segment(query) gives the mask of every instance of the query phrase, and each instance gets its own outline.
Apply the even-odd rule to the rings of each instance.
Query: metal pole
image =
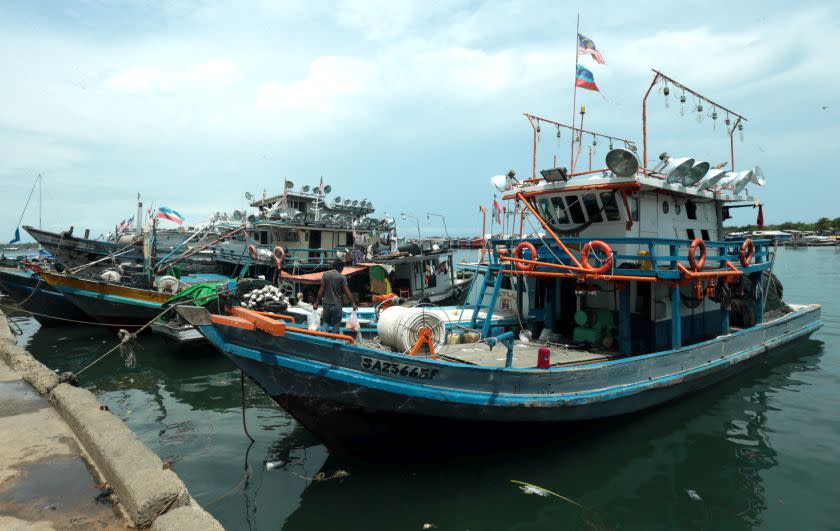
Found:
[[[741,117],[738,117],[732,128],[729,132],[730,141],[731,157],[731,171],[735,172],[734,155],[734,137],[733,139],[734,132],[737,128],[741,121]]]
[[[577,15],[577,20],[575,38],[575,74],[573,82],[573,101],[572,124],[571,153],[570,156],[570,169],[569,173],[574,173],[575,145],[575,119],[576,109],[577,67],[579,59],[578,41],[579,39],[579,12]]]
[[[39,229],[42,229],[42,175],[40,174],[38,175],[39,185]]]
[[[643,168],[643,175],[648,176],[647,163],[647,149],[646,126],[646,101],[650,92],[657,81],[661,75],[657,72],[654,78],[643,99]]]

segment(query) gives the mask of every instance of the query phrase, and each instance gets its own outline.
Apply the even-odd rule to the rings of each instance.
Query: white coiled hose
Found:
[[[436,351],[442,346],[445,335],[445,328],[443,320],[437,315],[421,307],[391,306],[380,313],[377,326],[377,330],[381,344],[395,349],[400,352],[407,352],[416,344],[421,328],[429,328],[432,333],[432,338]]]

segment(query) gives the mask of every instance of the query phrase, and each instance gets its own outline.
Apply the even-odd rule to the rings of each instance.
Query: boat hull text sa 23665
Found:
[[[434,321],[422,307],[393,306],[378,312],[376,339],[330,334],[294,324],[286,318],[254,312],[229,303],[220,315],[198,307],[178,311],[285,409],[332,448],[401,450],[413,442],[430,449],[465,442],[481,449],[510,434],[516,441],[533,439],[574,422],[602,419],[636,412],[703,389],[743,369],[776,348],[813,333],[822,326],[821,306],[785,304],[780,283],[773,273],[775,249],[767,240],[724,241],[723,222],[732,207],[758,205],[758,199],[746,192],[746,184],[764,185],[760,169],[722,173],[705,162],[662,155],[657,166],[647,168],[647,125],[643,128],[644,158],[640,162],[633,142],[601,134],[604,143],[622,142],[626,148],[610,149],[604,170],[574,172],[562,167],[536,172],[536,132],[540,126],[572,129],[571,139],[578,138],[579,128],[526,114],[535,132],[533,175],[520,183],[511,173],[491,179],[511,211],[537,227],[535,232],[486,241],[486,261],[476,270],[465,307],[471,317],[466,330]],[[487,317],[502,309],[516,312],[518,324],[499,331]],[[657,71],[652,84],[664,82],[700,98],[704,97]],[[736,130],[743,117],[728,109]]]

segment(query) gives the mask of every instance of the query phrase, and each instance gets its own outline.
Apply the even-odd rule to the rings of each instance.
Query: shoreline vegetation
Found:
[[[726,231],[734,232],[759,230],[779,230],[783,231],[788,230],[807,231],[811,231],[819,233],[829,233],[840,229],[840,217],[832,219],[823,217],[814,222],[786,221],[779,224],[767,224],[761,229],[756,225],[752,224],[741,226],[725,226]]]

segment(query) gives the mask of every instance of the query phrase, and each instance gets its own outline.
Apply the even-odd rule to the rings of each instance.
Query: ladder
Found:
[[[476,270],[475,276],[472,282],[480,282],[474,303],[472,306],[473,312],[470,322],[470,326],[475,330],[480,320],[482,323],[482,338],[488,337],[492,321],[493,310],[495,307],[504,274],[502,273],[503,265],[498,263],[494,264],[487,264],[485,268]],[[492,287],[493,289],[489,304],[483,304],[486,294],[487,289]],[[483,309],[487,311],[484,319],[479,319],[479,311]],[[479,279],[477,275],[482,275],[483,278]]]

